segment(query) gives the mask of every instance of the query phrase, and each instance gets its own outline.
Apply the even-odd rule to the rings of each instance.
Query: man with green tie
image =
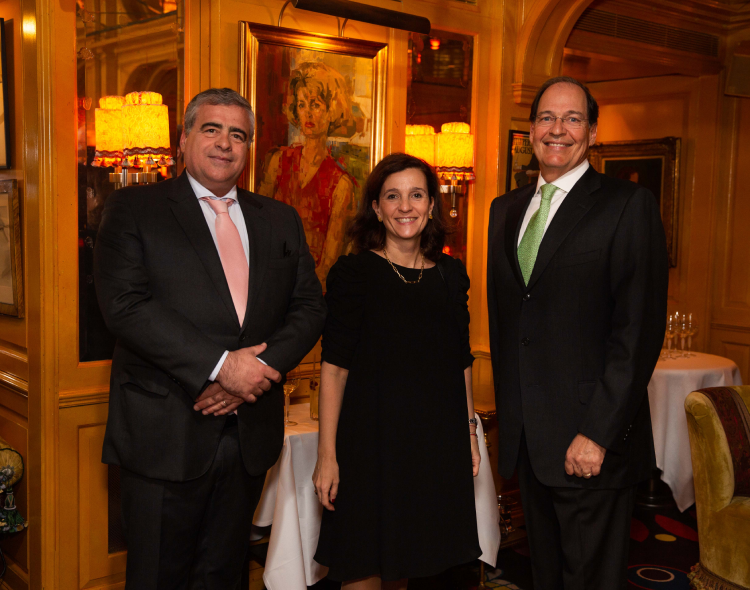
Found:
[[[541,168],[538,181],[495,199],[490,210],[488,252],[488,296],[490,339],[500,437],[499,468],[501,476],[510,478],[517,467],[531,554],[535,590],[616,590],[625,589],[630,520],[637,483],[649,477],[655,465],[647,386],[660,352],[665,326],[668,273],[667,249],[656,197],[640,185],[598,174],[587,162],[589,146],[596,141],[598,105],[586,87],[575,79],[560,76],[542,84],[531,107],[530,138]]]

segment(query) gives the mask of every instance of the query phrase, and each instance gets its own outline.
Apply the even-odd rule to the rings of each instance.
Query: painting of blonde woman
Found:
[[[369,172],[372,134],[373,64],[370,58],[323,52],[305,48],[261,45],[258,54],[256,76],[257,124],[253,191],[292,205],[300,214],[308,243],[316,264],[316,273],[324,287],[328,271],[345,249],[344,235],[348,221],[354,216],[363,186]]]

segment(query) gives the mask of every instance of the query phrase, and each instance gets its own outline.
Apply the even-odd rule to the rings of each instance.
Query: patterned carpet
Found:
[[[632,520],[628,580],[628,589],[663,590],[689,590],[687,576],[691,566],[698,562],[698,546],[694,507],[681,514],[676,508],[655,510],[637,507]],[[485,584],[487,588],[498,588],[512,590],[533,590],[527,545],[514,549],[501,550],[498,556],[497,569],[487,568],[485,572]],[[410,580],[409,590],[475,590],[479,583],[479,565],[471,564],[450,569],[439,576]],[[325,580],[312,587],[316,590],[337,590],[341,586]]]

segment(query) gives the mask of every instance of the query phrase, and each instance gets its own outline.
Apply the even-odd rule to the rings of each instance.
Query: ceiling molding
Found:
[[[661,47],[625,39],[621,39],[584,31],[573,31],[570,36],[566,45],[566,49],[572,49],[587,55],[606,55],[619,58],[643,61],[669,66],[675,73],[692,76],[697,76],[715,74],[721,71],[724,64],[717,58],[704,57],[693,53]]]
[[[691,29],[701,32],[719,34],[747,26],[750,22],[750,1],[742,4],[730,4],[714,0],[603,0],[593,2],[589,8],[598,9],[673,26]]]

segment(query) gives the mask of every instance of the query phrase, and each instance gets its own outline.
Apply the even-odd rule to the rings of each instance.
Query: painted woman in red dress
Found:
[[[310,250],[316,262],[316,273],[325,289],[325,280],[329,269],[341,253],[346,222],[355,212],[354,194],[355,180],[330,154],[327,145],[328,137],[351,138],[358,130],[352,111],[352,90],[344,78],[334,69],[322,63],[306,62],[292,72],[285,109],[289,122],[300,130],[304,137],[305,143],[271,149],[266,156],[264,173],[259,192],[264,195],[292,205],[300,213]]]

